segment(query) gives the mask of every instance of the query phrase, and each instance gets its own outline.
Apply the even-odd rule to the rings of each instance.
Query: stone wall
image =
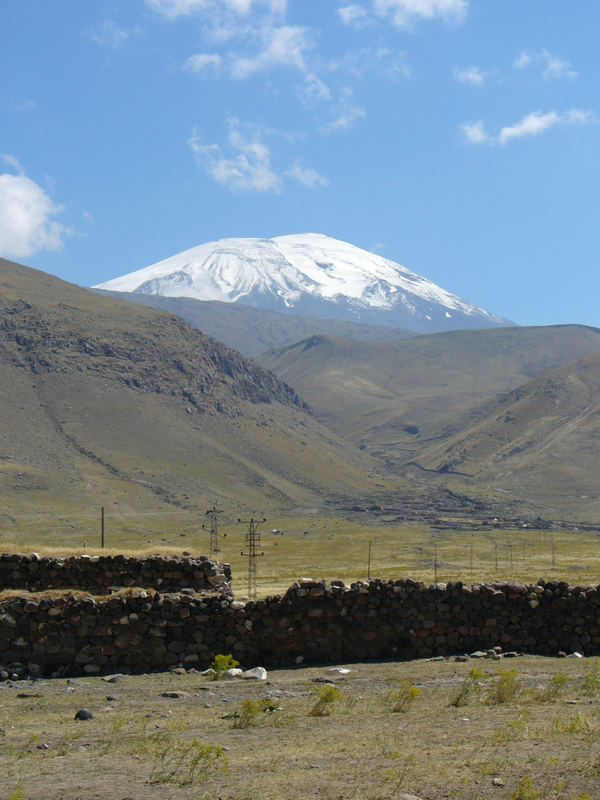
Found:
[[[226,594],[230,592],[231,572],[230,567],[204,558],[150,556],[142,558],[121,556],[76,556],[67,558],[28,556],[13,554],[1,554],[0,559],[0,591],[7,589],[23,589],[29,591],[45,591],[51,589],[74,589],[97,594],[107,594],[114,588],[137,587],[151,588],[162,591],[179,591],[183,588],[190,588],[197,592],[216,591]]]
[[[504,584],[466,586],[460,583],[432,586],[407,580],[352,585],[348,590],[343,584],[305,581],[292,586],[285,595],[243,605],[227,597],[139,592],[101,599],[11,597],[0,604],[0,662],[9,673],[28,671],[34,674],[67,675],[163,670],[176,666],[204,668],[216,653],[231,653],[245,666],[260,665],[269,666],[392,658],[399,659],[457,654],[495,647],[529,653],[555,655],[560,651],[579,651],[588,655],[600,653],[600,587],[576,587],[554,582],[529,586]]]

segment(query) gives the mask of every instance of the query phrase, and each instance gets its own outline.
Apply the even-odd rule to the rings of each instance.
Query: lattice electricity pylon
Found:
[[[261,536],[257,529],[259,523],[253,518],[247,521],[237,520],[248,525],[248,530],[245,536],[245,540],[247,552],[241,552],[241,556],[248,556],[248,596],[250,600],[256,600],[257,594],[257,557],[264,556],[264,552],[258,552],[261,542]],[[262,523],[266,520],[263,518]]]
[[[219,533],[218,526],[218,515],[222,513],[222,510],[216,508],[216,502],[212,508],[207,510],[205,514],[210,515],[209,542],[209,557],[212,558],[213,554],[220,552],[219,543],[219,537],[225,538],[226,534]],[[202,528],[206,530],[206,526],[203,523]]]

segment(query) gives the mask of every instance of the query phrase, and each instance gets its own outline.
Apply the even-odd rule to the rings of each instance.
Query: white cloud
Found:
[[[306,71],[305,53],[312,48],[313,44],[306,28],[298,26],[266,27],[260,32],[263,46],[259,53],[253,57],[238,57],[234,59],[231,69],[232,78],[242,79],[262,70],[277,66],[295,68],[301,71]]]
[[[498,135],[494,136],[487,133],[481,120],[471,123],[463,123],[460,128],[467,141],[471,144],[495,144],[504,146],[515,140],[530,137],[536,137],[555,126],[569,126],[590,124],[594,118],[592,111],[574,108],[561,113],[554,111],[543,113],[539,111],[531,112],[515,123],[502,127]]]
[[[63,210],[62,206],[56,205],[39,185],[25,175],[18,161],[14,156],[4,155],[3,162],[9,167],[16,170],[18,174],[8,173],[0,174],[0,255],[10,258],[26,258],[41,250],[60,250],[63,245],[63,237],[69,233],[68,229],[54,218]]]
[[[461,124],[460,128],[467,141],[471,144],[481,144],[490,141],[490,138],[485,129],[482,119],[471,123],[466,122]]]
[[[128,31],[121,27],[111,19],[105,19],[97,28],[88,30],[87,33],[88,38],[95,43],[113,49],[117,49],[123,46],[126,42],[136,31]]]
[[[183,67],[184,70],[191,73],[198,74],[205,73],[209,68],[217,69],[221,66],[221,58],[218,54],[204,53],[199,53],[191,56],[184,62]]]
[[[284,15],[287,7],[287,0],[145,0],[147,6],[168,19],[175,19],[179,17],[197,15],[207,13],[213,15],[223,11],[228,11],[241,16],[247,15],[256,7],[266,8],[271,14]]]
[[[453,73],[454,80],[461,83],[479,87],[484,85],[487,75],[476,66],[470,66],[466,68],[454,68]]]
[[[374,0],[375,12],[382,17],[391,17],[393,24],[402,29],[409,28],[414,20],[432,20],[440,18],[446,21],[461,23],[468,13],[469,0]]]
[[[331,100],[331,93],[329,88],[318,76],[313,73],[306,74],[303,86],[299,88],[298,95],[303,102],[308,105],[312,105],[317,102],[325,102]]]
[[[540,52],[545,62],[545,67],[542,73],[543,77],[547,79],[555,79],[568,78],[573,79],[577,77],[578,73],[574,70],[569,62],[551,54],[545,48]]]
[[[311,189],[316,188],[319,186],[326,187],[329,183],[329,179],[319,173],[314,169],[303,165],[300,161],[296,161],[286,173],[286,175],[296,180],[306,187]]]
[[[561,79],[565,78],[572,79],[578,77],[578,74],[572,66],[570,62],[552,54],[545,47],[538,51],[523,50],[513,61],[513,67],[516,69],[524,69],[534,64],[542,67],[542,77],[547,80],[554,79]]]
[[[561,114],[553,111],[544,114],[539,111],[532,112],[516,123],[502,128],[498,137],[499,143],[503,145],[513,140],[529,136],[534,137],[547,130],[557,125],[575,125],[588,124],[592,119],[591,112],[578,109],[572,109]]]
[[[361,119],[366,118],[366,112],[363,107],[347,104],[342,109],[333,121],[321,127],[321,133],[330,133],[336,131],[349,129]]]
[[[337,9],[337,14],[344,25],[356,27],[361,27],[368,21],[369,17],[367,10],[362,6],[352,2],[351,4],[345,5]]]
[[[532,54],[526,50],[522,50],[515,58],[513,62],[513,67],[516,69],[523,69],[527,67],[533,63],[534,58]]]
[[[260,134],[247,128],[242,133],[240,121],[233,117],[229,122],[228,142],[233,154],[225,156],[218,144],[203,144],[197,131],[194,132],[187,142],[199,163],[217,183],[233,191],[253,191],[266,192],[279,190],[281,186],[281,179],[272,169],[270,163],[270,149],[261,139]]]

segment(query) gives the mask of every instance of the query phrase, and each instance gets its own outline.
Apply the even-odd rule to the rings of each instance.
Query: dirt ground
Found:
[[[100,678],[27,681],[0,684],[0,797],[4,800],[154,800],[228,800],[321,798],[325,800],[368,800],[397,798],[409,792],[425,800],[488,800],[591,800],[600,797],[600,668],[596,660],[520,657],[516,659],[352,664],[345,675],[322,666],[270,671],[266,683],[235,679],[214,681],[194,673],[117,677],[112,683]],[[75,713],[85,707],[94,718],[76,722]],[[319,695],[324,716],[314,714]],[[182,693],[177,697],[163,697],[164,692]]]

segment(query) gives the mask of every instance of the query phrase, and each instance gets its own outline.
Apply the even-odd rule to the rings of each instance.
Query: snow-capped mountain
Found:
[[[107,290],[240,303],[290,313],[403,327],[416,332],[440,331],[453,329],[497,326],[510,323],[470,304],[397,263],[344,242],[319,234],[298,234],[265,239],[234,238],[205,243],[145,268],[95,286]]]

